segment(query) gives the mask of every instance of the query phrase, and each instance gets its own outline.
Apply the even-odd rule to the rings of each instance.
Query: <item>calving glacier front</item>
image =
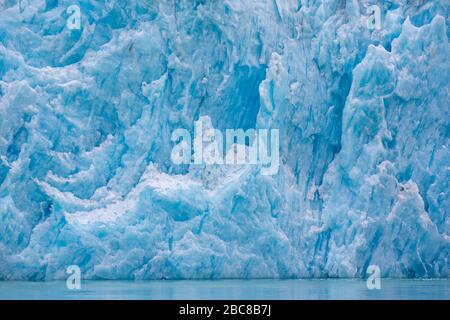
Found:
[[[449,43],[449,1],[290,1],[256,0],[196,1],[80,1],[80,28],[67,28],[67,10],[73,1],[8,1],[0,8],[0,279],[65,279],[68,265],[80,266],[83,278],[100,279],[270,278],[313,277],[363,277],[369,265],[378,265],[384,277],[449,277],[450,220],[449,215],[449,113],[450,54]],[[275,175],[262,175],[259,166],[177,163],[170,161],[174,143],[170,137],[176,128],[185,128],[194,136],[195,121],[210,118],[211,126],[223,132],[227,129],[279,129],[279,169]],[[382,18],[380,28],[368,28],[368,7],[379,6]]]

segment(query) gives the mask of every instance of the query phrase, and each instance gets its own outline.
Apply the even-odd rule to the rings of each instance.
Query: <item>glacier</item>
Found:
[[[42,280],[65,279],[68,265],[78,265],[85,279],[176,279],[365,277],[368,265],[379,265],[383,277],[416,278],[449,277],[450,220],[449,216],[450,144],[450,49],[448,41],[450,32],[449,1],[365,0],[109,0],[1,0],[0,5],[0,280]],[[175,165],[169,160],[172,148],[171,133],[179,127],[193,131],[195,121],[204,116],[217,129],[280,129],[280,167],[277,175],[263,176],[257,166],[209,166]],[[368,28],[367,8],[376,4],[382,12],[381,29]],[[80,6],[81,29],[68,29],[69,6]]]

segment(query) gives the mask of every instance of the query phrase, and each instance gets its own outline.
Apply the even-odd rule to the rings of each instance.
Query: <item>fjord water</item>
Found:
[[[64,281],[42,282],[26,282],[12,281],[0,282],[0,299],[41,299],[62,300],[81,299],[85,300],[94,299],[135,299],[158,300],[162,299],[175,300],[182,300],[247,299],[276,300],[280,299],[295,300],[299,299],[304,300],[314,299],[327,300],[344,300],[348,299],[375,300],[379,299],[446,300],[450,299],[450,280],[446,279],[440,280],[382,279],[380,290],[369,290],[366,285],[366,281],[359,279],[340,279],[306,280],[222,280],[212,281],[206,280],[190,281],[83,281],[81,290],[68,290]]]

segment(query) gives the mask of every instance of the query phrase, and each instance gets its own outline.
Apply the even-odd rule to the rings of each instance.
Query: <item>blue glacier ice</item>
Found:
[[[388,0],[185,0],[165,1],[143,0],[0,0],[0,279],[46,280],[65,278],[67,265],[79,265],[85,279],[172,279],[365,277],[368,265],[378,265],[384,277],[450,277],[449,255],[450,243],[450,107],[450,2],[443,0],[426,1]],[[210,166],[174,165],[170,159],[172,147],[171,134],[177,127],[192,130],[199,116],[209,120],[215,128],[278,128],[280,132],[280,167],[277,175],[263,176],[256,166]],[[75,4],[81,8],[81,29],[67,28],[68,7]],[[381,28],[368,28],[367,8],[378,4],[382,14]]]

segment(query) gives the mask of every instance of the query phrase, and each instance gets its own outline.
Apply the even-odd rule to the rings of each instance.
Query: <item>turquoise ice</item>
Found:
[[[68,265],[79,265],[86,279],[183,279],[365,277],[368,265],[379,265],[383,277],[449,277],[450,219],[449,213],[450,143],[450,94],[449,1],[291,0],[187,0],[165,1],[143,0],[102,1],[86,0],[5,0],[0,2],[0,279],[15,280],[65,279]],[[171,133],[179,127],[191,130],[200,116],[208,117],[217,129],[280,129],[280,167],[277,175],[262,176],[257,166],[181,166],[171,163]],[[381,29],[368,28],[367,7],[378,4],[382,14]],[[78,4],[81,14],[80,29],[67,28],[68,7]]]

